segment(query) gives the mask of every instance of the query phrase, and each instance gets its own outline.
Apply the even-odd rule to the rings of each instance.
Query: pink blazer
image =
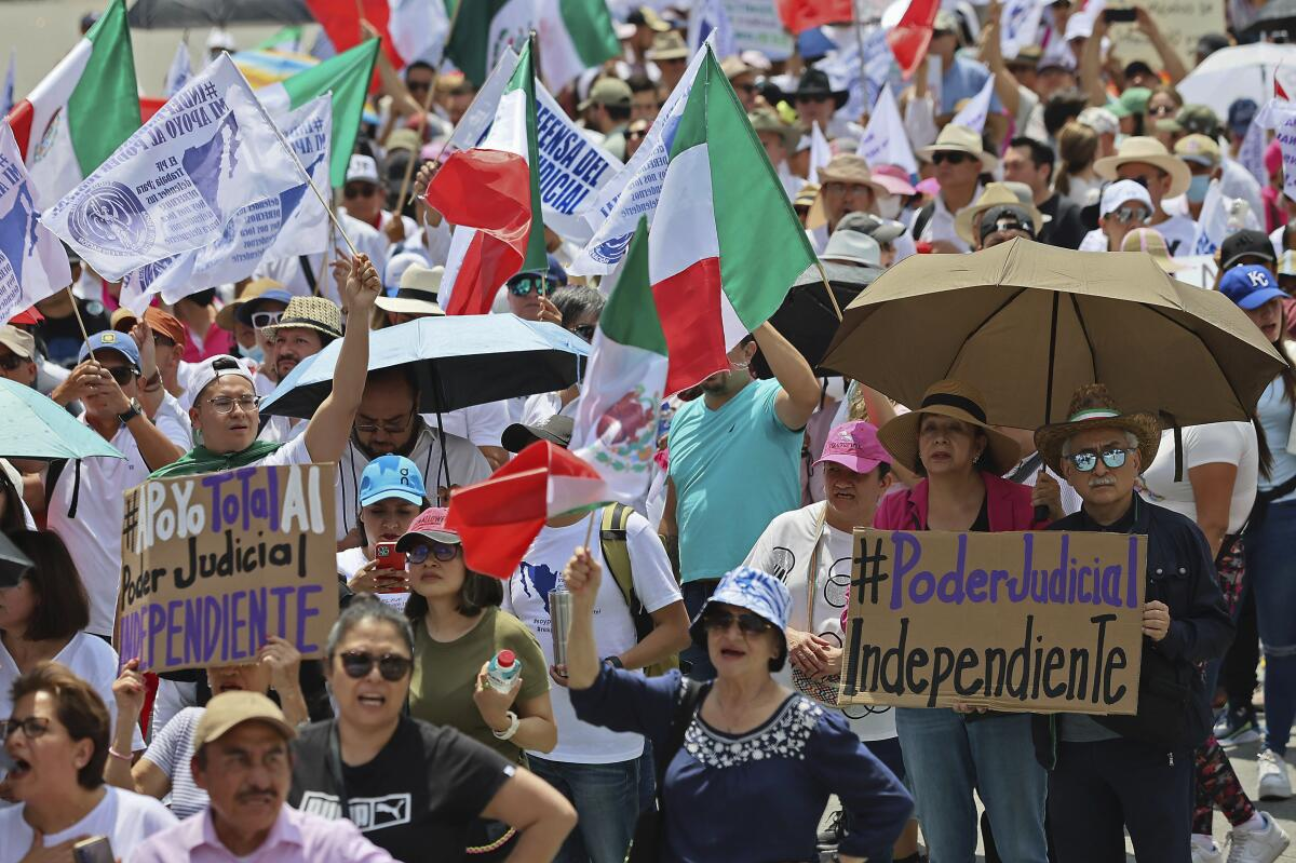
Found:
[[[986,488],[988,515],[991,532],[1018,531],[1041,529],[1047,526],[1048,521],[1036,522],[1031,502],[1032,488],[1013,482],[983,471],[981,475]],[[922,530],[927,523],[929,484],[924,478],[912,488],[885,496],[875,515],[873,523],[874,528],[898,530]]]

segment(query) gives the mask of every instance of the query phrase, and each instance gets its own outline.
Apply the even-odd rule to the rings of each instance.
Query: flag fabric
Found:
[[[537,49],[542,60],[541,69],[545,83],[556,93],[588,69],[600,66],[608,60],[621,57],[623,52],[606,0],[536,0]]]
[[[817,184],[821,183],[819,174],[820,170],[826,168],[832,158],[832,150],[820,126],[817,121],[812,124],[810,139],[809,181]]]
[[[502,94],[490,132],[479,147],[451,154],[431,182],[425,196],[428,203],[454,225],[478,229],[454,279],[451,300],[444,308],[448,314],[488,314],[496,293],[508,278],[522,270],[546,270],[548,266],[539,183],[536,101],[532,45],[527,43],[506,89]]]
[[[164,94],[168,99],[180,91],[193,75],[189,51],[187,44],[182,40],[178,45],[177,50],[167,74],[164,84]]]
[[[910,0],[909,4],[896,26],[887,34],[887,40],[906,80],[910,78],[927,53],[932,34],[936,15],[940,7],[940,0]]]
[[[157,261],[127,275],[122,288],[121,303],[141,313],[156,295],[169,305],[198,291],[250,277],[261,263],[323,253],[329,250],[329,219],[324,207],[300,176],[298,184],[277,195],[241,206],[216,242]],[[284,117],[273,117],[317,187],[329,198],[329,139],[332,118],[331,97],[327,93]]]
[[[71,284],[72,280],[68,256],[58,238],[39,222],[29,178],[16,142],[8,123],[0,121],[0,324],[7,323],[12,317]]]
[[[379,40],[371,39],[282,81],[260,89],[256,93],[272,116],[280,116],[297,109],[325,93],[332,93],[333,120],[330,139],[331,157],[331,185],[341,187],[345,182],[346,171],[359,129],[369,82],[378,53]]]
[[[449,32],[450,21],[444,0],[388,0],[390,12],[388,29],[396,50],[407,63],[422,61],[438,67],[444,56],[445,43]]]
[[[16,104],[8,116],[19,150],[23,155],[38,209],[47,209],[103,163],[141,124],[138,86],[124,0],[111,0],[105,12],[86,34],[26,98]]]
[[[132,136],[82,183],[41,216],[41,221],[74,249],[100,276],[111,281],[169,256],[219,242],[227,224],[245,203],[269,198],[301,183],[299,170],[247,83],[226,54],[222,54]]]
[[[649,237],[650,278],[671,359],[667,389],[670,394],[694,385],[713,373],[730,368],[726,352],[778,310],[796,277],[817,260],[782,186],[723,71],[708,47],[681,117],[671,136],[665,177]]]
[[[795,35],[807,30],[827,24],[844,23],[855,19],[852,0],[778,0],[778,14],[788,31]]]
[[[453,130],[444,148],[445,153],[476,146],[484,139],[494,120],[500,98],[507,87],[517,67],[519,56],[511,47],[506,47],[501,53],[494,67],[485,81],[478,89],[474,98]]]
[[[16,48],[11,48],[9,62],[3,86],[0,90],[0,116],[7,116],[14,106],[16,69]]]
[[[530,31],[537,28],[537,0],[473,0],[462,5],[456,13],[446,47],[446,57],[454,63],[474,85],[480,86],[486,79],[490,70],[496,66],[504,50],[511,47],[520,52],[522,46],[527,42]]]
[[[1044,3],[1039,0],[1006,0],[1001,15],[1001,32],[1000,36],[1001,54],[1006,59],[1016,58],[1021,49],[1026,46],[1038,44]]]
[[[647,220],[642,218],[626,254],[620,276],[600,317],[571,440],[571,451],[602,474],[612,498],[631,505],[647,492],[656,453],[657,423],[665,393],[668,370],[667,344],[649,281],[648,235]]]
[[[271,36],[256,45],[252,46],[252,50],[270,50],[284,52],[297,52],[301,50],[304,28],[300,25],[289,25],[282,28]]]
[[[572,453],[547,441],[539,441],[529,446],[483,482],[453,490],[445,525],[446,529],[457,531],[461,536],[466,566],[476,572],[507,580],[515,572],[525,553],[549,518],[595,510],[611,500],[607,486],[599,472]]]
[[[994,89],[995,79],[993,75],[988,77],[981,90],[967,102],[951,121],[951,124],[963,126],[974,130],[979,135],[983,133],[985,123],[989,113]]]
[[[898,165],[911,175],[918,174],[918,167],[892,91],[888,83],[882,89],[870,115],[868,125],[857,149],[857,155],[865,159],[870,167],[886,164]]]
[[[691,55],[697,52],[708,39],[712,39],[716,54],[721,57],[728,57],[739,53],[732,25],[725,8],[724,0],[698,0],[690,14],[687,42]]]
[[[1267,168],[1264,162],[1264,151],[1267,144],[1265,126],[1259,122],[1252,122],[1249,127],[1246,134],[1239,148],[1237,161],[1250,172],[1263,189],[1269,182],[1269,176]]]
[[[394,44],[388,27],[391,12],[388,0],[305,0],[312,17],[317,21],[337,52],[344,52],[367,41],[360,25],[360,15],[377,30],[384,51],[397,70],[403,68],[405,62]],[[376,75],[371,78],[376,88],[377,80]]]

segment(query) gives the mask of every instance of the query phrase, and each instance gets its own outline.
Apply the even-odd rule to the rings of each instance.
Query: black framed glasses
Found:
[[[1172,105],[1160,105],[1162,106],[1152,107],[1147,109],[1147,115],[1155,117],[1161,117],[1174,115],[1178,109]]]
[[[411,545],[406,552],[406,559],[408,563],[423,564],[430,556],[441,562],[448,562],[458,556],[461,551],[461,545],[441,542],[434,540],[426,540],[426,541]]]
[[[340,654],[343,669],[348,676],[358,680],[368,676],[376,663],[383,679],[389,682],[398,682],[410,673],[413,663],[411,658],[396,654],[385,654],[379,657],[365,651],[348,651]]]
[[[8,354],[0,358],[0,370],[9,371],[13,371],[19,368],[23,364],[32,361],[14,354]]]
[[[261,397],[252,395],[243,395],[236,398],[219,396],[208,399],[208,403],[219,414],[230,414],[236,404],[244,413],[252,413],[258,411]]]
[[[974,158],[971,154],[955,151],[937,151],[931,155],[931,162],[936,165],[947,163],[951,165],[959,165]]]
[[[703,627],[709,631],[725,632],[736,622],[741,633],[748,635],[758,635],[768,630],[773,624],[753,612],[747,612],[737,615],[721,611],[708,611],[702,618]]]
[[[1097,467],[1097,462],[1100,457],[1106,467],[1113,470],[1121,468],[1126,462],[1128,453],[1133,452],[1132,448],[1111,447],[1102,451],[1101,454],[1091,450],[1083,451],[1065,456],[1080,472],[1091,472]]]
[[[35,717],[29,717],[22,719],[10,718],[0,723],[0,739],[6,739],[20,729],[28,739],[35,739],[41,737],[49,731],[51,720],[47,718]]]

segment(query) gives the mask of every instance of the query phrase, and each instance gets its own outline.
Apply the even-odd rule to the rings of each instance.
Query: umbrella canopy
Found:
[[[304,0],[137,0],[128,13],[128,23],[133,28],[194,28],[208,26],[225,26],[231,24],[265,24],[269,23],[290,24],[310,23],[315,21]]]
[[[984,391],[990,422],[1026,430],[1064,419],[1073,391],[1082,384],[1103,382],[1124,411],[1147,410],[1181,426],[1249,418],[1263,390],[1286,364],[1251,321],[1223,295],[1173,281],[1147,253],[1080,253],[1019,239],[968,256],[922,255],[910,257],[882,276],[849,307],[823,365],[860,380],[904,404],[918,405],[927,386],[946,377],[967,381]]]
[[[32,388],[0,377],[0,457],[35,460],[79,459],[91,457],[126,458],[91,428],[69,414],[67,410]]]
[[[425,318],[376,331],[371,335],[369,371],[404,366],[412,367],[419,386],[419,413],[443,412],[504,399],[565,389],[576,382],[589,354],[590,344],[555,324],[526,322],[509,313]],[[309,418],[332,390],[333,373],[343,341],[337,339],[318,354],[298,365],[279,385],[261,407],[261,414]]]
[[[1245,37],[1272,42],[1289,41],[1296,32],[1296,0],[1269,0],[1260,8],[1254,21],[1242,34]]]
[[[0,533],[0,588],[15,586],[27,572],[33,568],[34,564],[6,535]]]
[[[813,266],[804,271],[789,291],[781,306],[769,320],[770,324],[802,354],[818,375],[830,374],[818,367],[838,327],[839,321],[817,267]],[[824,262],[824,268],[840,309],[845,309],[883,270],[874,267]],[[762,354],[758,352],[753,362],[753,370],[758,378],[766,379],[774,376]]]
[[[1273,71],[1284,64],[1289,66],[1296,62],[1296,45],[1264,43],[1256,43],[1225,48],[1214,52],[1195,68],[1175,87],[1187,103],[1206,104],[1222,119],[1227,116],[1228,108],[1237,98],[1250,98],[1263,107],[1273,93]]]

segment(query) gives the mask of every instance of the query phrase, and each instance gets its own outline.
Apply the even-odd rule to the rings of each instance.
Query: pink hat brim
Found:
[[[879,173],[872,173],[872,180],[887,189],[892,195],[913,196],[917,191],[914,186],[902,179]]]

